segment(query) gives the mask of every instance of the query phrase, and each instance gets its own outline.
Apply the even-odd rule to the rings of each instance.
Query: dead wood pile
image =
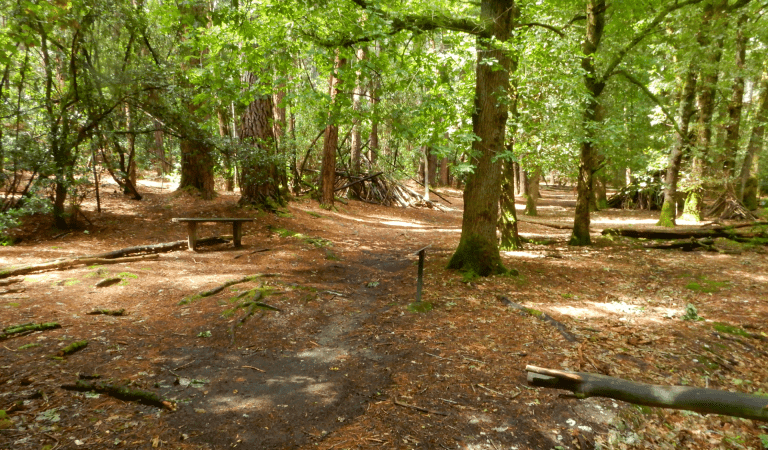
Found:
[[[335,191],[352,198],[356,198],[366,203],[379,204],[386,206],[419,207],[436,208],[445,212],[446,208],[437,202],[425,200],[423,195],[406,186],[392,177],[381,172],[370,174],[353,175],[343,172],[337,172]]]

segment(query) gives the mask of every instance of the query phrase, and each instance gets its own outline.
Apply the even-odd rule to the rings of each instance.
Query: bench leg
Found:
[[[188,244],[189,250],[194,251],[196,246],[197,238],[196,229],[197,231],[197,223],[193,222],[187,222],[188,232]]]
[[[233,222],[233,238],[234,246],[237,247],[241,247],[242,229],[242,222]]]

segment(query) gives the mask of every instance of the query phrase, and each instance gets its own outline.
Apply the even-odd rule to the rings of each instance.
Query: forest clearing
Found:
[[[105,190],[103,212],[96,215],[92,198],[82,205],[92,224],[56,237],[42,217],[26,223],[20,244],[4,248],[0,262],[7,267],[187,239],[184,224],[171,224],[171,217],[255,217],[256,223],[244,225],[243,248],[227,243],[161,253],[158,259],[25,274],[17,292],[0,294],[0,324],[58,323],[60,327],[4,339],[0,353],[0,408],[6,410],[0,431],[0,448],[172,448],[176,449],[259,448],[353,449],[362,448],[581,449],[604,448],[765,448],[766,422],[639,406],[603,398],[561,398],[565,391],[528,387],[526,365],[603,374],[650,384],[698,386],[749,393],[768,393],[767,340],[768,257],[763,246],[716,252],[645,249],[643,239],[599,236],[599,228],[634,227],[657,229],[649,211],[604,210],[593,215],[595,246],[567,247],[568,231],[522,221],[519,232],[527,241],[524,251],[502,252],[504,264],[519,275],[469,279],[445,267],[459,239],[462,201],[459,190],[441,189],[448,211],[425,208],[389,208],[352,200],[329,212],[308,199],[296,199],[275,215],[236,207],[237,196],[223,194],[211,201],[140,180],[144,201],[127,201],[111,187]],[[575,200],[571,189],[544,187],[537,222],[568,224]],[[80,392],[62,388],[80,382],[151,392],[174,406],[147,405],[92,391]],[[571,343],[551,324],[502,304],[500,296],[553,317],[577,339]],[[427,245],[422,306],[414,305],[417,269],[414,251]],[[248,319],[243,293],[261,291],[258,301],[277,310],[259,309]],[[263,275],[200,299],[194,295],[255,273]],[[202,225],[201,238],[231,234],[231,225]],[[87,340],[87,347],[62,357],[56,356],[65,346]],[[122,315],[89,314],[97,310],[122,311]],[[100,281],[115,278],[118,283],[95,288]]]

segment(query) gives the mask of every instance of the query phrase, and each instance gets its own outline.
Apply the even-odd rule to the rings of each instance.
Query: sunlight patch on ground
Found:
[[[612,302],[608,303],[600,302],[585,302],[586,305],[581,307],[568,305],[558,306],[548,306],[546,307],[560,314],[583,319],[592,318],[601,318],[607,316],[615,316],[639,318],[656,321],[660,318],[669,317],[673,317],[681,314],[680,310],[675,308],[655,307],[651,308],[634,305],[623,302]]]
[[[632,224],[655,225],[658,221],[658,219],[642,219],[633,217],[619,218],[607,219],[609,218],[601,218],[593,218],[590,222],[594,225],[602,224],[613,225],[627,225]]]
[[[517,251],[500,251],[501,256],[506,256],[519,258],[538,259],[546,257],[544,253],[539,253],[523,250]]]
[[[241,395],[227,395],[225,396],[219,396],[214,399],[209,400],[210,407],[213,413],[236,412],[247,412],[256,410],[269,411],[275,409],[275,403],[270,396],[262,396],[255,398],[248,398]]]

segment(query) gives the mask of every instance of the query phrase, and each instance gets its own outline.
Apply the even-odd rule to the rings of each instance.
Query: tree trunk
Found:
[[[324,138],[323,155],[321,174],[322,193],[321,206],[325,208],[332,208],[334,204],[334,191],[336,164],[336,157],[338,141],[338,131],[337,118],[340,108],[340,103],[338,100],[341,71],[346,64],[346,60],[340,56],[337,50],[333,72],[330,76],[329,87],[329,94],[331,98],[331,106],[329,114],[329,122],[326,127]]]
[[[537,216],[536,200],[540,197],[539,189],[540,175],[540,170],[537,166],[528,180],[528,186],[527,193],[525,196],[526,202],[526,206],[524,214],[528,216]]]
[[[209,200],[215,196],[214,175],[214,169],[215,163],[210,146],[205,140],[204,136],[196,134],[192,136],[184,136],[180,139],[181,167],[181,175],[178,190],[192,189],[198,191],[202,199]],[[206,5],[202,3],[192,2],[191,4],[180,6],[180,14],[194,17],[197,23],[205,23]],[[187,50],[185,56],[189,58],[183,68],[199,67],[201,62],[198,53]],[[200,108],[192,100],[190,96],[185,105],[190,120],[196,122],[195,112]]]
[[[284,100],[286,96],[285,85],[281,84],[273,95],[273,131],[275,142],[275,146],[278,155],[286,155],[286,148],[284,136],[287,125],[287,111]],[[278,164],[278,171],[279,184],[287,191],[289,189],[288,184],[287,173],[282,164]]]
[[[568,245],[591,245],[590,230],[590,199],[592,195],[594,170],[597,156],[597,150],[593,145],[596,123],[599,119],[597,112],[599,108],[598,99],[605,86],[605,82],[598,78],[593,56],[597,51],[604,31],[606,4],[605,0],[587,0],[587,11],[586,36],[582,46],[584,56],[582,60],[582,67],[584,71],[584,81],[589,97],[583,115],[582,121],[585,137],[581,144],[579,171],[577,183],[577,201],[574,220],[574,229]]]
[[[369,160],[370,164],[374,165],[378,158],[380,149],[379,134],[378,103],[379,103],[380,79],[378,74],[374,73],[371,77],[369,90],[370,94],[371,116],[371,127],[369,147]],[[377,41],[374,47],[375,56],[378,56],[380,52],[380,43]]]
[[[690,146],[689,133],[690,120],[694,112],[694,106],[697,77],[692,63],[687,72],[682,89],[679,107],[678,120],[678,127],[681,132],[677,134],[675,144],[669,157],[665,180],[664,198],[659,220],[657,226],[675,227],[676,223],[677,207],[677,189],[680,168],[683,156]]]
[[[361,173],[361,155],[363,144],[362,140],[360,111],[361,107],[361,98],[364,93],[364,89],[361,77],[361,70],[356,70],[356,82],[352,97],[352,110],[356,117],[353,122],[351,136],[351,153],[350,160],[351,172],[354,176]],[[366,56],[365,48],[361,48],[357,50],[357,64],[362,63]]]
[[[253,204],[272,210],[282,202],[279,187],[280,180],[278,164],[279,160],[276,147],[273,124],[274,115],[271,95],[263,95],[256,98],[250,103],[243,116],[240,134],[241,141],[248,145],[239,156],[241,193],[240,204]],[[244,78],[251,87],[259,82],[253,73],[245,72]]]
[[[440,180],[440,185],[445,186],[450,186],[449,160],[446,156],[440,160],[439,178]]]
[[[500,200],[500,212],[499,229],[501,234],[501,238],[500,242],[501,248],[511,250],[523,250],[522,242],[519,236],[518,230],[515,200],[515,171],[514,163],[506,161],[503,167],[503,177]]]
[[[475,106],[473,116],[473,131],[480,139],[473,142],[473,163],[475,170],[468,177],[464,195],[464,209],[460,242],[448,265],[452,269],[470,271],[482,276],[506,272],[499,253],[496,233],[501,183],[501,161],[495,157],[505,149],[505,127],[508,114],[506,96],[509,90],[509,71],[513,67],[510,56],[487,41],[478,40],[477,52]],[[482,0],[481,5],[481,17],[493,24],[491,33],[498,41],[506,42],[511,34],[515,5],[513,0]],[[488,60],[496,60],[497,64],[486,64]]]
[[[691,176],[693,183],[687,196],[684,211],[684,220],[700,222],[702,218],[703,198],[703,186],[701,182],[704,176],[704,165],[703,161],[710,149],[712,138],[712,119],[716,105],[715,100],[717,83],[719,76],[719,65],[722,54],[724,39],[721,33],[715,32],[713,21],[718,19],[727,3],[727,0],[716,0],[705,5],[701,29],[697,37],[705,61],[701,68],[700,73],[699,91],[697,97],[698,116],[697,155],[693,157]],[[717,36],[714,43],[712,43],[710,34]]]
[[[760,96],[756,106],[755,120],[740,173],[739,196],[739,200],[745,202],[744,192],[747,181],[751,175],[751,171],[755,156],[758,154],[763,147],[763,142],[765,130],[765,123],[768,122],[768,72],[763,72],[760,87]]]
[[[430,186],[435,186],[437,183],[437,177],[438,159],[433,147],[427,147],[427,177]]]
[[[230,192],[234,192],[234,174],[233,159],[231,153],[233,147],[226,147],[223,151],[223,155],[225,191]],[[220,107],[217,112],[218,117],[219,133],[220,137],[226,142],[230,139],[230,134],[229,117],[226,107]]]
[[[743,28],[747,21],[747,15],[744,14],[739,17],[737,24],[736,37],[736,74],[733,81],[731,100],[728,104],[727,111],[728,122],[725,130],[726,134],[724,146],[725,156],[723,171],[725,187],[728,191],[732,185],[732,178],[735,173],[736,158],[739,146],[739,141],[745,84],[743,74],[745,64],[746,52],[746,39]]]

